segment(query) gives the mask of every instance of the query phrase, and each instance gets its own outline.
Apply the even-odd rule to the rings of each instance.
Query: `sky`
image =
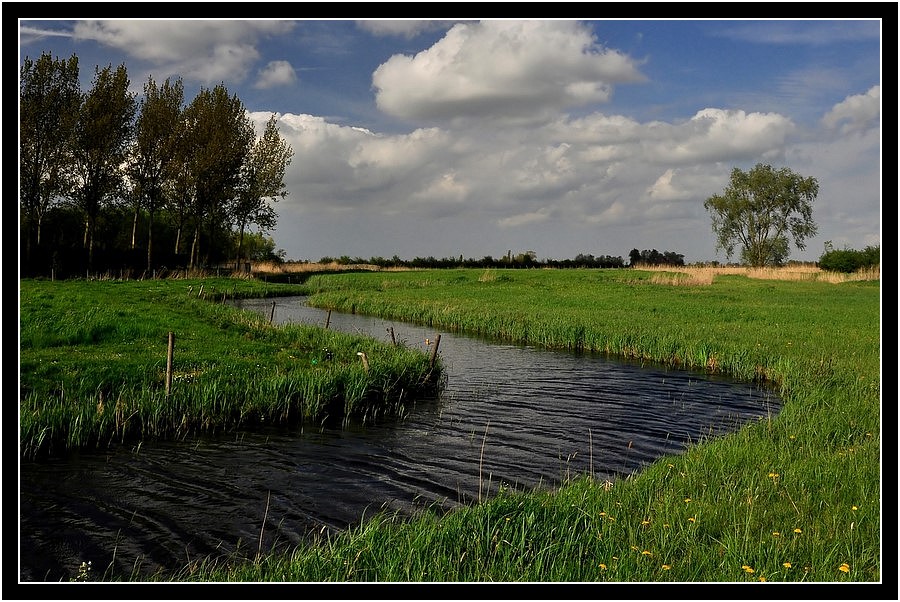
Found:
[[[786,168],[820,183],[812,214],[819,230],[802,251],[792,246],[790,260],[816,261],[829,240],[835,249],[881,245],[881,21],[877,19],[807,20],[350,20],[35,20],[19,18],[19,60],[49,52],[59,59],[78,55],[83,89],[90,89],[96,67],[126,65],[133,91],[140,94],[146,80],[182,79],[186,105],[203,89],[222,84],[243,102],[259,132],[272,114],[294,154],[284,179],[290,194],[276,203],[277,227],[269,232],[288,260],[316,261],[324,257],[495,257],[532,251],[539,260],[573,258],[579,254],[627,256],[632,249],[680,253],[687,263],[728,260],[717,244],[703,201],[725,189],[734,168],[746,171],[759,163]]]

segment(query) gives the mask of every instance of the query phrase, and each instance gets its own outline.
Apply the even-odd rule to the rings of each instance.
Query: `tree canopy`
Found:
[[[712,228],[717,237],[717,250],[724,250],[728,258],[732,256],[736,246],[741,245],[741,262],[755,267],[784,265],[789,255],[790,237],[797,249],[804,250],[806,241],[817,234],[817,226],[812,217],[812,204],[817,196],[819,188],[816,178],[800,176],[787,168],[777,169],[761,163],[746,172],[734,167],[729,182],[723,193],[709,197],[704,204],[712,219]]]
[[[91,90],[80,90],[77,56],[64,60],[45,53],[38,59],[23,58],[20,83],[20,216],[23,273],[44,273],[55,269],[62,274],[94,269],[154,267],[157,255],[173,267],[199,267],[241,257],[243,236],[249,225],[256,225],[261,234],[275,226],[277,218],[272,203],[288,194],[283,178],[293,152],[279,135],[274,114],[259,138],[244,104],[221,84],[201,92],[185,107],[181,79],[157,83],[150,75],[140,96],[132,92],[125,65],[97,67]],[[181,251],[183,232],[193,233],[189,258]],[[172,250],[157,252],[156,238]],[[148,235],[139,243],[139,227]]]

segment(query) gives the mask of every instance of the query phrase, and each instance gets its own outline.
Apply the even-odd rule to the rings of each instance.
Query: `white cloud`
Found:
[[[292,84],[297,81],[297,76],[295,71],[289,61],[278,60],[269,62],[260,72],[257,81],[254,85],[255,88],[265,89]]]
[[[98,21],[86,20],[76,22],[73,33],[75,40],[93,40],[124,52],[133,58],[148,61],[163,71],[163,76],[178,75],[184,79],[210,83],[226,80],[243,80],[260,55],[255,46],[261,36],[285,33],[294,26],[290,21],[216,20],[180,21],[174,27],[171,20],[142,20]]]
[[[866,94],[848,96],[845,100],[835,105],[821,120],[826,127],[833,129],[839,126],[842,134],[861,131],[876,126],[880,123],[881,108],[880,85],[876,85],[869,89]]]
[[[723,28],[717,34],[743,41],[763,44],[823,46],[843,42],[852,42],[880,39],[880,21],[876,19],[848,19],[846,20],[821,20],[817,21],[803,20],[769,20],[744,23],[738,26]]]
[[[501,228],[516,227],[543,222],[547,220],[550,216],[550,211],[544,207],[538,210],[499,219],[497,222]]]
[[[407,39],[411,39],[422,33],[432,31],[438,31],[446,28],[452,25],[453,21],[440,21],[418,20],[413,19],[405,20],[365,20],[357,21],[357,26],[361,29],[378,36],[401,36]]]
[[[414,119],[452,119],[461,117],[504,116],[532,116],[608,100],[614,84],[639,81],[643,79],[632,59],[616,51],[601,48],[586,27],[572,21],[486,21],[478,23],[455,25],[433,46],[413,56],[395,55],[376,69],[372,79],[378,107],[391,115]]]

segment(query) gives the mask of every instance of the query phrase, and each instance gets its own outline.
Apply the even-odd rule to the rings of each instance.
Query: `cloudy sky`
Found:
[[[817,178],[820,188],[813,212],[820,233],[791,259],[817,260],[829,239],[836,248],[881,245],[881,23],[877,20],[786,21],[654,20],[484,20],[480,21],[234,20],[153,20],[91,21],[19,19],[20,60],[49,52],[58,57],[78,56],[84,88],[89,90],[96,66],[125,64],[135,93],[148,79],[182,78],[188,104],[200,89],[222,84],[241,99],[259,127],[275,112],[282,135],[295,152],[285,180],[291,193],[275,205],[280,219],[271,234],[289,259],[314,261],[326,256],[479,257],[534,251],[539,259],[566,259],[581,253],[627,257],[632,248],[679,252],[690,262],[727,259],[716,246],[704,200],[727,186],[731,170],[765,163]]]

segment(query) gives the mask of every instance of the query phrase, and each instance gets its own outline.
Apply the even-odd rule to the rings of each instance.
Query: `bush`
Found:
[[[851,249],[837,250],[828,249],[819,259],[818,264],[822,270],[835,272],[852,273],[864,268],[874,267],[880,264],[880,246],[867,246],[863,251]]]

